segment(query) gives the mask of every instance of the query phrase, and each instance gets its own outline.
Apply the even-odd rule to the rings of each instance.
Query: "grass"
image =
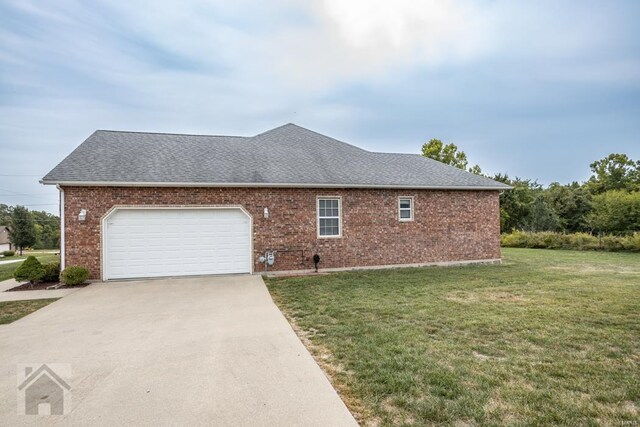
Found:
[[[640,424],[640,254],[512,249],[503,249],[504,265],[384,270],[268,280],[269,291],[360,422],[365,425],[634,425]]]
[[[14,301],[0,302],[0,325],[5,324],[9,324],[59,299],[60,298],[53,298],[49,299],[28,300],[18,301]]]
[[[0,281],[3,281],[12,278],[14,272],[21,263],[15,262],[16,263],[0,264]],[[59,261],[59,256],[51,253],[37,252],[33,253],[40,262],[44,264],[46,263]],[[26,255],[31,255],[26,253],[24,257],[19,257],[17,256],[0,259],[0,261],[4,260],[8,261],[18,259],[26,259]]]

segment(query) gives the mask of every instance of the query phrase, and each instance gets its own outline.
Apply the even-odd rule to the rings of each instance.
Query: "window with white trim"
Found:
[[[341,237],[341,203],[339,197],[320,197],[317,199],[318,235],[320,237]]]
[[[398,201],[399,211],[399,221],[413,221],[413,197],[399,197]]]

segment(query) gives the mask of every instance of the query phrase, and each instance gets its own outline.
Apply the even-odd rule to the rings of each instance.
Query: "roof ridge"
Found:
[[[338,139],[332,137],[293,123],[290,122],[285,124],[266,131],[254,136],[251,138],[256,138],[263,135],[282,128],[290,126],[294,127],[319,136],[339,143],[361,151],[365,153],[372,153],[372,152],[364,149],[357,146]]]
[[[118,130],[102,129],[98,129],[94,132],[100,132],[123,133],[147,134],[156,135],[164,135],[187,136],[210,137],[218,137],[241,138],[248,139],[253,138],[248,136],[230,135],[208,134],[198,134],[186,133],[164,132],[136,131]]]
[[[302,128],[302,127],[290,122],[285,124],[284,124],[276,127],[259,133],[249,138],[255,138],[260,136],[271,132],[285,127],[288,126],[294,126]]]

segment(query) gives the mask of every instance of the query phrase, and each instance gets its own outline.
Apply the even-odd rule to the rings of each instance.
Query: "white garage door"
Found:
[[[114,279],[215,274],[247,273],[251,271],[251,229],[249,217],[239,208],[223,209],[118,209],[107,218],[104,223],[105,231],[104,255],[105,279]]]

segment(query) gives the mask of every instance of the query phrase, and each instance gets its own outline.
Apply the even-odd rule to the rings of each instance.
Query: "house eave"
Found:
[[[55,185],[65,187],[80,186],[84,187],[88,186],[95,187],[202,187],[225,188],[339,188],[386,189],[409,189],[432,190],[460,190],[499,191],[508,190],[512,188],[508,186],[440,186],[428,185],[424,186],[416,185],[354,184],[307,183],[221,183],[199,182],[132,182],[110,181],[63,181],[41,180],[39,182],[44,185]]]

